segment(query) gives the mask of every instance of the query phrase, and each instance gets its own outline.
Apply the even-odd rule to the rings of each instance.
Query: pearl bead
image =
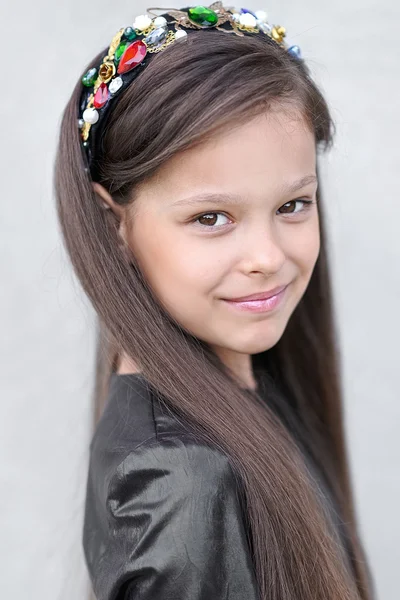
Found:
[[[164,17],[160,16],[154,19],[153,23],[157,29],[157,27],[163,27],[167,26],[167,21]]]
[[[260,21],[265,23],[266,21],[267,23],[268,16],[266,12],[267,11],[259,10],[255,12],[256,18]]]
[[[87,123],[92,124],[96,124],[99,119],[99,114],[97,110],[93,108],[89,108],[84,111],[82,116],[84,121]]]
[[[133,28],[138,30],[141,31],[147,29],[152,23],[152,21],[150,17],[146,15],[140,15],[135,18],[135,20],[133,24]]]
[[[175,32],[175,39],[183,39],[187,37],[187,32],[183,30],[180,29]]]
[[[239,20],[240,24],[246,27],[255,27],[257,22],[255,17],[249,13],[244,13],[239,16]]]

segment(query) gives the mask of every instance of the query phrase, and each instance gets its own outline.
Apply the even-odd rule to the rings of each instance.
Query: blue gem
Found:
[[[288,49],[288,53],[295,57],[296,58],[300,59],[302,58],[301,54],[301,50],[299,46],[295,45],[293,45]]]
[[[241,9],[241,14],[248,13],[255,17],[257,19],[256,15],[255,14],[255,13],[250,10],[245,8],[241,8],[240,11]]]

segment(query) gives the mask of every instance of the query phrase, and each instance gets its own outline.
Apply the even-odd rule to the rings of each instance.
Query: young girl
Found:
[[[334,128],[326,101],[312,79],[298,47],[286,44],[285,28],[269,24],[266,12],[227,8],[218,2],[208,6],[150,10],[122,29],[82,73],[63,116],[55,172],[58,212],[65,243],[75,270],[98,315],[100,328],[96,393],[98,412],[91,446],[82,544],[95,596],[100,600],[372,600],[372,583],[356,524],[344,432],[340,377],[317,154],[331,146]]]

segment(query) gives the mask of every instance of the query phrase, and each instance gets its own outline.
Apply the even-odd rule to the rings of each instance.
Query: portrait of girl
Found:
[[[375,600],[374,581],[358,523],[345,430],[340,360],[320,159],[333,146],[336,128],[328,100],[314,79],[298,45],[290,42],[289,32],[264,10],[237,9],[216,1],[209,6],[149,8],[114,33],[89,64],[83,64],[61,118],[54,169],[57,214],[69,260],[96,314],[98,331],[95,382],[95,414],[86,484],[82,545],[93,596],[99,600]]]

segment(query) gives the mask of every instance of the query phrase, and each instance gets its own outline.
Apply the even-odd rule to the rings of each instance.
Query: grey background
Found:
[[[1,258],[1,379],[0,450],[2,492],[0,498],[0,597],[12,600],[59,600],[87,598],[87,575],[81,548],[81,526],[91,418],[90,398],[94,352],[93,313],[71,271],[60,241],[52,193],[52,165],[61,112],[85,63],[109,42],[119,27],[129,25],[148,6],[142,2],[71,1],[62,3],[21,0],[17,3],[2,3],[0,29],[4,67],[1,98],[1,207],[0,230]],[[267,10],[272,22],[286,26],[289,40],[300,45],[317,81],[326,94],[338,127],[337,146],[323,162],[323,182],[328,210],[336,297],[345,381],[346,421],[354,486],[362,534],[381,600],[398,600],[399,522],[399,401],[398,300],[400,288],[398,234],[400,214],[398,191],[400,122],[399,45],[400,4],[394,0],[368,1],[303,2],[271,0],[266,7],[250,1],[248,8]]]

